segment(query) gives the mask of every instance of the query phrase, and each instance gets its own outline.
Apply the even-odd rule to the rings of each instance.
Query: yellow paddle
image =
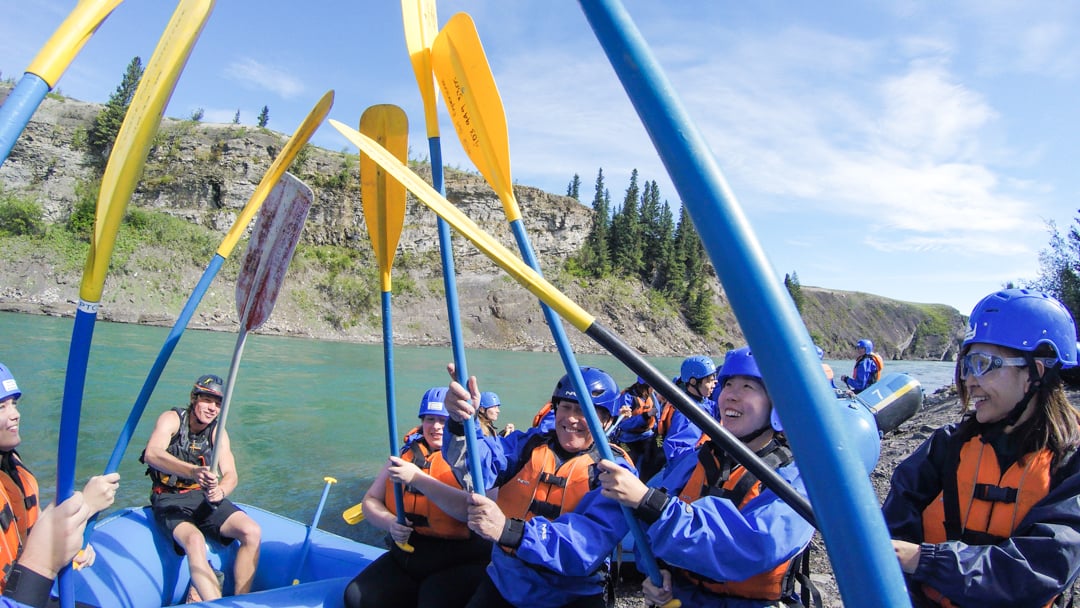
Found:
[[[391,303],[391,269],[405,218],[406,189],[400,182],[390,178],[386,171],[361,149],[360,157],[361,199],[366,224],[379,267],[382,306],[385,386],[390,453],[393,457],[399,454],[397,435]],[[368,107],[361,116],[360,130],[379,144],[382,151],[393,150],[392,158],[403,163],[408,154],[408,124],[406,114],[397,106],[384,104]],[[401,483],[393,483],[397,523],[405,525],[403,489]],[[397,542],[398,547],[409,554],[415,549],[406,542]]]
[[[73,494],[79,425],[90,347],[105,278],[119,226],[135,186],[141,175],[149,147],[159,125],[164,109],[194,45],[214,5],[214,0],[181,0],[147,65],[117,136],[102,179],[95,217],[95,225],[80,288],[80,299],[75,318],[65,379],[58,444],[56,502],[65,500]],[[62,605],[69,606],[74,595],[74,583],[68,568],[61,572],[60,591]]]

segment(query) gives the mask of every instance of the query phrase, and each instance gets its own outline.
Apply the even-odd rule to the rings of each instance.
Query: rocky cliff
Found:
[[[129,209],[172,216],[196,227],[209,245],[178,247],[168,240],[136,239],[128,250],[118,246],[105,288],[101,319],[171,325],[211,255],[286,139],[286,135],[259,128],[164,119]],[[314,188],[317,198],[276,310],[262,331],[315,338],[377,342],[381,340],[376,270],[360,204],[356,155],[308,146],[290,169]],[[579,249],[591,223],[592,210],[572,199],[524,186],[514,187],[536,253],[549,280],[634,347],[647,354],[677,356],[692,352],[721,353],[744,341],[719,284],[715,284],[716,329],[705,338],[692,332],[671,305],[648,293],[639,282],[613,279],[585,282],[562,272],[562,263]],[[946,306],[904,303],[866,294],[804,287],[803,316],[814,339],[834,358],[853,357],[853,341],[870,336],[888,358],[952,359],[964,324],[959,312]],[[80,143],[99,106],[52,95],[42,105],[0,171],[0,187],[5,192],[37,200],[53,230],[58,230],[94,178]],[[469,348],[555,350],[537,300],[460,237],[453,238],[462,323]],[[449,340],[435,216],[423,206],[410,200],[394,271],[395,341],[410,344],[447,344]],[[72,314],[82,267],[50,239],[0,236],[0,309],[52,314]],[[446,169],[446,198],[511,250],[517,251],[499,200],[479,174]],[[234,331],[236,314],[232,291],[242,249],[237,249],[203,302],[191,326]],[[583,353],[599,349],[573,328],[566,329],[573,343]],[[431,174],[427,164],[411,163],[424,178]],[[10,85],[0,85],[1,99]]]

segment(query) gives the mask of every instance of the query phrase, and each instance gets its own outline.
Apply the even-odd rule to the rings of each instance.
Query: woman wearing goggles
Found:
[[[1059,371],[1077,365],[1076,328],[1070,312],[1059,302],[1046,294],[1011,288],[991,294],[978,303],[972,313],[956,367],[956,383],[963,409],[961,421],[939,429],[894,471],[890,492],[882,507],[895,550],[917,605],[1049,606],[1072,585],[1080,570],[1080,457],[1074,456],[1080,445],[1080,416],[1066,398]]]

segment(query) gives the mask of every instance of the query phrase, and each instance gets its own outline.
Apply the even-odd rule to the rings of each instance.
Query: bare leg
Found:
[[[243,512],[236,512],[228,517],[221,527],[221,535],[235,539],[241,544],[236,555],[234,568],[235,586],[235,593],[238,595],[250,592],[259,557],[261,537],[261,528],[255,521]]]
[[[203,601],[217,599],[223,596],[217,583],[217,579],[208,561],[205,538],[199,529],[189,522],[183,522],[174,529],[173,536],[176,541],[184,550],[188,557],[189,567],[192,584]]]

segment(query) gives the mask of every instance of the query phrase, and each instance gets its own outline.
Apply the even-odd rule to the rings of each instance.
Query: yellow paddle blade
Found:
[[[438,31],[435,0],[402,0],[402,10],[406,42],[412,65],[421,94],[424,106],[428,138],[439,137],[439,132],[436,100],[431,63],[431,47]]]
[[[512,187],[507,126],[503,105],[473,21],[467,13],[458,13],[452,17],[436,38],[431,50],[432,67],[458,136],[465,151],[503,203],[505,214],[509,223],[521,218]]]
[[[396,180],[400,181],[421,202],[431,209],[528,290],[551,307],[564,319],[583,332],[593,325],[595,318],[571,300],[521,260],[512,252],[479,227],[473,221],[430,186],[419,176],[372,139],[331,118],[328,122],[359,148]]]
[[[132,193],[142,173],[148,151],[174,87],[196,41],[214,5],[214,0],[181,0],[155,50],[144,72],[119,131],[103,176],[96,211],[95,227],[80,289],[80,298],[87,302],[99,303],[118,228]]]
[[[344,520],[350,525],[355,525],[364,519],[363,508],[362,502],[355,505],[345,510],[342,514]]]
[[[305,118],[269,167],[252,195],[215,253],[224,258],[228,257],[271,191],[278,183],[285,172],[290,166],[302,148],[310,139],[329,113],[334,101],[334,90],[329,90],[320,99]]]
[[[391,268],[403,225],[405,214],[406,190],[400,182],[389,178],[385,170],[371,159],[361,147],[360,154],[361,203],[369,235],[373,245],[380,270],[381,288],[384,293],[391,291]],[[408,150],[408,122],[404,111],[399,107],[387,103],[368,107],[363,113],[360,122],[360,131],[377,142],[402,163],[406,161]]]
[[[50,89],[54,87],[62,74],[101,24],[123,0],[80,0],[76,6],[43,47],[25,71],[36,75],[46,82]]]

